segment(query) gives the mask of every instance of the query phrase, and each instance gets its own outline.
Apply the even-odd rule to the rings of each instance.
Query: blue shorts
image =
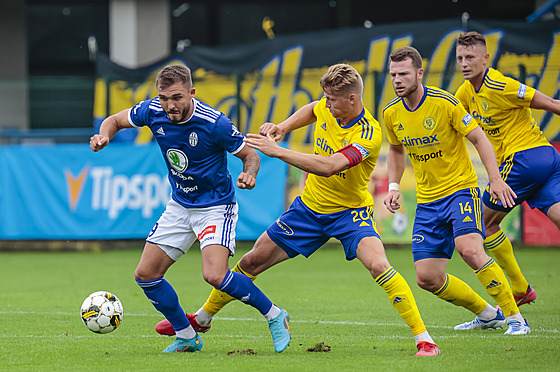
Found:
[[[344,247],[346,259],[350,261],[356,258],[356,252],[359,242],[366,237],[375,237],[380,238],[373,220],[373,206],[347,210],[329,214],[322,214],[315,212],[306,206],[298,196],[291,205],[288,211],[281,215],[267,230],[268,236],[292,258],[299,254],[308,257],[323,245],[332,237],[338,239]]]
[[[413,258],[415,262],[426,258],[444,258],[451,259],[455,247],[454,238],[471,233],[478,233],[485,239],[485,230],[482,221],[482,206],[480,198],[480,190],[476,187],[458,191],[448,196],[433,202],[418,204],[413,228],[412,243]]]
[[[531,208],[537,208],[546,214],[551,206],[560,201],[560,155],[554,147],[550,146],[543,146],[518,152],[508,157],[500,167],[500,171],[502,178],[513,190],[517,196],[515,200],[516,205],[520,205],[526,200]],[[489,208],[497,211],[508,212],[512,209],[503,207],[502,203],[491,198],[488,184],[483,195],[483,202]]]

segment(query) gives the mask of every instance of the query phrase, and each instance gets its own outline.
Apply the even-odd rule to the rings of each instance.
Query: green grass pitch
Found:
[[[0,371],[158,371],[178,369],[192,371],[359,371],[363,370],[440,371],[533,370],[557,372],[560,368],[560,249],[518,248],[516,254],[526,277],[539,294],[535,304],[522,306],[521,311],[532,327],[532,334],[525,336],[505,336],[501,330],[454,332],[453,326],[473,318],[470,312],[439,300],[416,285],[410,248],[388,249],[387,254],[392,265],[405,277],[412,289],[424,321],[442,353],[439,357],[414,358],[415,345],[410,331],[390,304],[383,290],[377,285],[358,261],[346,262],[340,244],[330,243],[308,259],[298,257],[272,268],[257,279],[257,284],[272,300],[290,313],[292,340],[287,350],[280,354],[274,352],[266,321],[256,310],[237,301],[228,305],[214,320],[210,332],[203,334],[204,347],[200,353],[162,354],[163,350],[173,339],[156,334],[153,327],[162,317],[149,302],[134,281],[133,273],[141,253],[142,243],[136,249],[90,253],[0,253]],[[177,290],[183,309],[193,313],[204,303],[211,287],[202,280],[200,251],[194,246],[165,276]],[[102,335],[92,333],[82,324],[79,313],[80,305],[87,295],[98,290],[112,291],[121,299],[124,307],[124,323],[113,333]],[[463,279],[488,301],[493,303],[467,265],[456,254],[447,271]],[[251,246],[247,243],[241,243],[235,256],[230,261],[231,267]],[[320,342],[330,346],[330,352],[306,352]],[[253,353],[228,353],[251,349]]]

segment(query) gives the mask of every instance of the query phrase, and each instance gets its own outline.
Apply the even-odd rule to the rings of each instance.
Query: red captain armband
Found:
[[[361,145],[356,143],[353,143],[337,151],[345,156],[349,160],[350,164],[350,168],[358,164],[365,158],[369,155],[369,151]]]

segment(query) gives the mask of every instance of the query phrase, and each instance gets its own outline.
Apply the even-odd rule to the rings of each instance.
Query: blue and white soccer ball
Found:
[[[81,317],[83,322],[92,332],[104,334],[111,332],[117,328],[121,324],[123,317],[123,307],[121,301],[112,293],[105,291],[98,291],[89,295],[84,301],[81,307]]]

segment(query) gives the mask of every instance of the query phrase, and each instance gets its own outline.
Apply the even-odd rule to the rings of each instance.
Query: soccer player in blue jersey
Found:
[[[487,66],[489,56],[484,36],[474,31],[463,34],[458,38],[456,48],[456,61],[466,80],[459,88],[455,95],[483,129],[495,150],[500,167],[501,176],[516,194],[515,205],[519,205],[526,201],[531,208],[538,208],[560,228],[560,155],[549,143],[533,118],[531,109],[543,109],[560,116],[560,101],[549,97],[531,87],[503,75],[498,71]],[[491,193],[487,186],[482,197],[484,205],[483,213],[487,236],[485,245],[509,277],[514,297],[518,306],[533,302],[537,296],[536,291],[528,284],[514,256],[512,244],[500,227],[500,223],[511,210],[511,206],[505,205]]]
[[[285,310],[274,305],[254,284],[247,276],[229,270],[228,259],[235,252],[235,228],[238,216],[238,210],[232,179],[227,168],[227,151],[243,161],[243,170],[237,179],[237,186],[244,189],[253,189],[260,164],[258,153],[244,143],[244,137],[224,114],[194,98],[195,93],[189,68],[181,65],[172,65],[161,69],[156,78],[157,97],[138,103],[133,107],[110,116],[102,122],[98,133],[91,138],[90,146],[94,153],[104,148],[120,129],[146,126],[150,128],[160,148],[169,171],[168,176],[172,191],[167,207],[149,234],[139,263],[135,272],[135,279],[155,308],[165,316],[175,330],[176,338],[163,352],[192,352],[200,350],[203,345],[202,340],[190,323],[180,304],[175,290],[164,278],[164,274],[190,247],[198,239],[200,243],[203,277],[212,286],[256,308],[268,321],[275,349],[279,353],[289,345],[290,335],[287,325],[288,315]]]
[[[286,120],[279,124],[265,123],[259,129],[260,134],[248,134],[245,140],[249,145],[272,157],[278,158],[309,173],[302,195],[297,197],[288,210],[259,237],[251,251],[244,255],[233,270],[244,274],[252,279],[272,266],[301,254],[307,258],[333,237],[342,243],[347,260],[359,259],[375,280],[385,291],[392,305],[411,329],[418,349],[416,356],[433,356],[441,353],[429,334],[421,318],[411,290],[403,277],[389,264],[373,218],[373,199],[366,187],[377,160],[382,140],[380,125],[364,106],[362,101],[363,83],[360,74],[348,64],[338,64],[330,67],[320,81],[325,97],[302,107]],[[314,141],[314,154],[307,154],[280,147],[276,142],[289,132],[316,122]],[[195,314],[189,315],[202,331],[208,331],[213,316],[233,299],[218,290],[213,290],[204,306]],[[160,333],[167,334],[171,333],[165,320],[156,327]]]
[[[474,321],[458,325],[454,329],[472,329],[501,328],[506,321],[509,327],[505,333],[509,335],[521,335],[530,333],[530,328],[520,313],[504,274],[496,262],[485,253],[483,242],[485,236],[477,178],[465,144],[464,137],[474,144],[489,175],[491,192],[506,205],[511,206],[515,195],[511,189],[500,177],[492,146],[482,131],[456,98],[441,89],[422,85],[422,59],[417,49],[407,46],[398,49],[391,53],[389,66],[392,84],[397,95],[384,109],[384,118],[390,144],[388,159],[389,192],[384,201],[388,210],[394,213],[399,207],[399,183],[403,175],[407,152],[414,170],[417,190],[417,209],[413,227],[412,250],[418,285],[442,299],[472,311],[476,316]],[[474,270],[477,278],[502,309],[497,309],[489,304],[463,281],[446,272],[447,263],[456,249],[467,264]]]

